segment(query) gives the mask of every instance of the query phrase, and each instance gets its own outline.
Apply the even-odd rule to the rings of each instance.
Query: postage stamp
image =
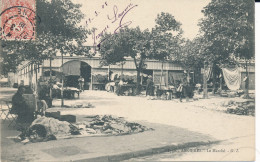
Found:
[[[0,27],[1,33],[1,38],[7,40],[34,40],[36,35],[35,31],[36,27],[36,4],[35,0],[16,0],[12,1],[6,0],[2,0],[1,3],[2,8],[1,9],[1,29]]]

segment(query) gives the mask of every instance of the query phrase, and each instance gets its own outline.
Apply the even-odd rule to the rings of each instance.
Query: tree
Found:
[[[180,49],[179,43],[181,42],[181,37],[182,31],[180,27],[180,23],[176,21],[174,17],[167,13],[158,14],[156,21],[155,19],[157,25],[155,27],[151,32],[147,29],[142,32],[139,27],[130,29],[128,28],[121,29],[119,33],[113,35],[107,34],[101,39],[103,40],[100,46],[101,59],[103,59],[102,63],[105,65],[114,64],[124,61],[126,57],[131,57],[134,61],[136,67],[137,75],[137,94],[140,93],[141,87],[141,73],[145,66],[145,59],[155,59],[163,61],[171,57],[173,53],[176,54]]]
[[[156,24],[155,28],[152,29],[152,35],[151,50],[152,54],[151,58],[161,61],[162,61],[161,77],[160,82],[162,82],[163,70],[163,62],[166,60],[174,60],[177,55],[179,54],[180,50],[180,44],[182,43],[182,39],[181,39],[183,31],[182,31],[181,27],[181,23],[175,20],[174,16],[170,15],[172,14],[162,12],[161,14],[158,14],[156,20],[155,19]]]
[[[207,61],[213,64],[213,72],[215,71],[214,69],[217,65],[232,64],[237,64],[237,59],[243,59],[247,60],[254,58],[254,0],[227,0],[223,1],[217,0],[212,0],[202,11],[205,17],[201,21],[199,24],[202,36],[203,36],[206,48],[203,52],[203,55]]]
[[[192,40],[186,39],[188,40],[184,40],[183,44],[181,45],[181,49],[179,54],[175,57],[175,61],[176,61],[181,64],[184,68],[188,70],[188,76],[191,69],[192,70],[197,74],[200,73],[200,69],[202,68],[204,63],[203,62],[204,58],[203,57],[200,53],[201,49],[202,51],[204,47],[201,41],[202,41],[200,37],[199,37]]]
[[[145,63],[144,64],[145,59],[149,58],[150,56],[150,45],[151,35],[149,31],[148,30],[142,31],[138,28],[139,27],[131,29],[127,28],[121,29],[119,33],[115,34],[116,35],[107,34],[102,38],[107,40],[103,41],[100,47],[100,51],[102,60],[102,64],[105,65],[116,64],[116,63],[125,61],[125,57],[129,57],[133,58],[136,67],[137,73],[137,91],[137,95],[140,91],[141,86],[141,77],[140,75],[144,67]]]
[[[22,61],[27,60],[33,63],[39,64],[45,59],[49,58],[51,60],[56,53],[60,52],[62,56],[62,65],[63,63],[63,55],[70,54],[82,55],[83,54],[88,55],[89,48],[82,45],[86,41],[87,35],[90,32],[83,27],[78,25],[81,21],[84,16],[80,10],[80,5],[72,3],[71,0],[36,0],[37,10],[36,14],[42,19],[36,22],[37,26],[36,28],[37,38],[35,41],[23,41],[22,43],[16,44],[11,43],[10,45],[8,41],[3,42],[7,45],[1,45],[6,49],[3,49],[3,62],[6,62],[9,57],[11,56],[7,56],[10,50],[13,54],[12,58],[16,59],[14,66],[13,65],[1,63],[3,69],[3,73],[7,73],[11,67],[14,72],[18,66]],[[61,95],[62,99],[61,102],[61,106],[65,105],[64,104],[63,95],[63,86],[62,86]],[[62,85],[63,85],[64,78],[62,76]]]
[[[83,46],[82,44],[86,41],[87,35],[89,31],[83,27],[77,25],[82,19],[84,15],[80,12],[80,5],[72,3],[71,0],[53,0],[49,1],[45,0],[36,0],[37,6],[37,16],[39,16],[41,21],[37,21],[36,34],[36,40],[32,41],[2,41],[2,50],[1,54],[2,60],[1,64],[2,74],[5,74],[10,71],[14,72],[19,64],[23,61],[27,60],[33,63],[41,63],[45,59],[55,56],[57,52],[61,52],[63,54],[74,54],[81,55],[88,52],[89,48]],[[9,58],[13,58],[12,62],[7,62]]]

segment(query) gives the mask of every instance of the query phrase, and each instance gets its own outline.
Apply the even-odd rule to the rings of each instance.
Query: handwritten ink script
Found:
[[[136,7],[139,6],[132,3],[130,3],[123,9],[118,9],[120,8],[116,5],[114,5],[112,9],[112,13],[107,14],[105,19],[109,22],[102,28],[101,27],[101,31],[97,32],[95,29],[92,34],[93,44],[94,47],[100,47],[101,43],[105,41],[107,38],[100,40],[105,33],[109,31],[112,31],[113,34],[117,34],[120,30],[121,29],[127,27],[132,24],[132,21],[125,21],[125,19],[126,15]],[[96,18],[89,18],[86,22],[86,24],[88,24],[92,23],[95,19]],[[103,8],[108,6],[108,5],[107,1],[102,7]],[[100,13],[101,12],[95,11],[95,15],[98,16]]]

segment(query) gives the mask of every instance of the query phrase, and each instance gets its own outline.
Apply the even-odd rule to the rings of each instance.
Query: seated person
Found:
[[[13,113],[18,115],[17,122],[20,123],[32,123],[32,122],[34,119],[34,112],[30,109],[28,104],[27,104],[23,95],[25,92],[25,88],[24,86],[20,86],[18,89],[18,90],[14,96],[12,98],[12,111]]]
[[[36,112],[36,116],[37,115],[45,116],[46,109],[48,109],[48,106],[45,100],[38,100],[37,103],[37,108],[35,114]]]

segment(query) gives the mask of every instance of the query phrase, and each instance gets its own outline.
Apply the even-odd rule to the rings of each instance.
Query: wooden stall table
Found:
[[[103,83],[93,83],[93,90],[105,90],[105,84]]]
[[[158,97],[162,97],[160,96],[164,95],[167,97],[164,99],[168,100],[171,100],[173,96],[173,93],[175,95],[177,94],[172,92],[175,92],[171,89],[157,89],[156,96]]]
[[[122,84],[124,85],[120,85],[120,92],[121,90],[120,94],[122,94],[126,92],[127,91],[131,91],[131,93],[129,94],[133,95],[134,91],[134,90],[136,86],[135,84]]]
[[[75,94],[79,95],[78,96],[79,99],[80,91],[80,90],[76,88],[72,87],[67,87],[65,88],[63,94],[64,92],[64,98],[73,99],[75,99]]]

